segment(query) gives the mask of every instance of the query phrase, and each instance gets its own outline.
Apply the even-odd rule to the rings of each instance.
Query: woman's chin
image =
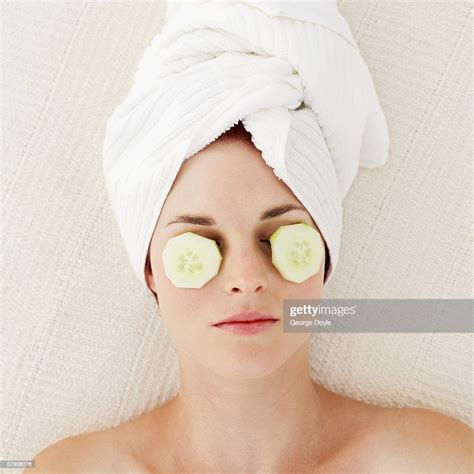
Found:
[[[264,377],[270,374],[279,368],[284,363],[284,359],[281,354],[275,353],[275,350],[266,351],[261,348],[256,348],[252,351],[250,347],[245,350],[241,349],[236,353],[227,352],[227,353],[215,358],[212,363],[212,370],[224,377],[235,379],[251,379]]]

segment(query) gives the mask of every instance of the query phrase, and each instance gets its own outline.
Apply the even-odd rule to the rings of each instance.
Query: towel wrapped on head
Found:
[[[103,167],[107,190],[134,272],[146,286],[145,265],[151,238],[165,200],[184,160],[189,158],[241,121],[266,162],[306,208],[316,223],[328,248],[329,266],[324,282],[328,282],[333,275],[338,261],[342,228],[342,203],[360,166],[371,168],[383,165],[388,158],[389,138],[387,126],[370,73],[352,36],[349,26],[337,9],[336,1],[283,2],[247,0],[231,1],[168,2],[166,24],[147,48],[138,66],[130,91],[108,120],[103,150]]]

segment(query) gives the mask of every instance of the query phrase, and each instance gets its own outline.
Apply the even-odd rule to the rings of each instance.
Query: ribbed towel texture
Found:
[[[339,12],[335,1],[291,2],[248,1],[226,2],[207,1],[190,3],[168,2],[166,24],[146,49],[136,71],[131,89],[107,122],[103,153],[103,168],[110,199],[134,272],[145,285],[145,263],[152,235],[163,205],[183,161],[191,157],[241,120],[263,158],[279,179],[283,180],[314,218],[328,247],[330,264],[324,284],[333,276],[338,260],[342,228],[342,203],[360,166],[371,168],[383,165],[388,157],[389,135],[371,75],[352,36],[349,25]]]

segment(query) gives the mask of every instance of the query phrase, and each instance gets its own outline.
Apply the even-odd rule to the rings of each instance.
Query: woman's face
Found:
[[[261,157],[260,151],[249,141],[236,139],[226,140],[218,139],[183,163],[164,204],[151,241],[150,250],[151,273],[147,267],[146,276],[148,285],[157,295],[163,321],[177,348],[208,368],[222,375],[235,378],[250,378],[263,376],[272,372],[284,363],[309,337],[308,333],[283,333],[283,300],[305,298],[318,299],[322,297],[324,269],[324,258],[317,273],[299,284],[285,280],[271,261],[271,249],[267,240],[280,226],[304,222],[318,230],[312,218],[284,182],[278,179]],[[217,241],[222,257],[219,273],[201,288],[176,288],[164,273],[162,254],[168,239],[189,231]],[[256,310],[274,315],[281,320],[255,335],[237,335],[212,326],[230,315],[249,310]],[[261,215],[269,209],[291,203],[304,209],[293,210],[272,218],[261,220]],[[207,217],[202,221],[170,223],[182,215]]]

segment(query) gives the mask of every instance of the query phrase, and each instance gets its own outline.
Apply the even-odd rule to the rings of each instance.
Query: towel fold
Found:
[[[383,165],[388,157],[389,135],[371,75],[352,36],[349,26],[338,10],[335,1],[285,2],[247,0],[230,2],[223,1],[167,2],[167,23],[147,48],[138,66],[130,91],[108,120],[103,150],[103,169],[111,204],[135,273],[145,285],[145,263],[152,235],[164,203],[183,161],[191,157],[241,120],[263,158],[279,179],[283,180],[310,213],[318,226],[328,247],[330,264],[325,279],[325,285],[332,277],[338,261],[342,228],[342,203],[360,167],[372,168]]]

